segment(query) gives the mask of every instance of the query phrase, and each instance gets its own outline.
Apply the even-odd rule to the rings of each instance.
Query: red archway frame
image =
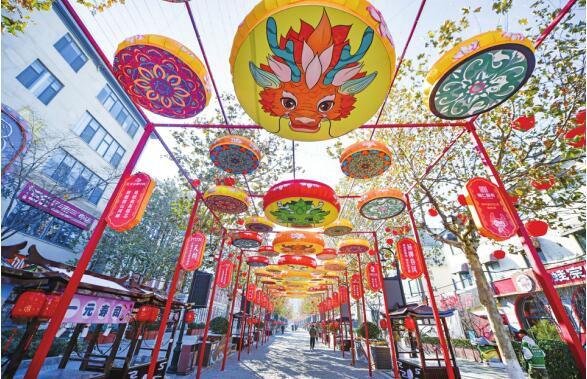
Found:
[[[137,110],[147,122],[144,130],[113,192],[96,226],[64,291],[55,314],[50,321],[37,350],[25,375],[26,379],[32,379],[37,377],[63,319],[68,306],[76,291],[100,239],[106,227],[105,216],[112,207],[113,200],[121,188],[121,183],[130,176],[151,134],[154,134],[196,193],[196,198],[201,196],[187,172],[174,155],[157,131],[155,127],[178,127],[240,129],[260,129],[255,125],[230,125],[220,98],[219,93],[188,1],[185,4],[220,106],[226,125],[212,125],[154,124],[150,122],[141,108],[137,106]],[[570,348],[579,370],[585,378],[585,352],[548,274],[522,222],[509,197],[504,196],[514,215],[519,228],[518,235],[528,256],[534,272],[552,308],[561,330],[561,336]],[[475,121],[478,117],[473,117],[465,123],[454,123],[400,124],[385,124],[365,125],[361,128],[372,128],[371,139],[377,128],[440,127],[464,127],[461,131],[426,170],[421,179],[425,177],[464,133],[468,132],[485,167],[493,180],[505,194],[506,189],[484,146],[476,131]],[[111,64],[68,0],[63,0],[64,6],[97,52],[106,67],[112,71]],[[535,47],[539,47],[576,2],[576,0],[570,0],[535,42]],[[394,82],[426,1],[422,0],[421,5],[415,20],[408,40],[400,58],[392,83]],[[447,360],[446,366],[449,377],[453,377],[452,364]],[[200,356],[197,378],[201,376],[201,366],[203,355]],[[148,376],[151,378],[154,367],[152,361]],[[246,177],[243,176],[249,193],[251,193]],[[222,224],[216,214],[211,212],[216,221]],[[382,105],[377,121],[379,121],[384,108]],[[440,337],[443,350],[448,348]],[[376,234],[383,224],[380,224],[378,228],[372,232]],[[414,234],[418,240],[417,231],[414,224]],[[216,287],[215,279],[212,291],[212,297]],[[416,184],[413,184],[407,192],[409,194]],[[160,346],[160,338],[158,338],[156,347]],[[429,278],[425,269],[425,275],[428,283]],[[437,308],[433,314],[438,317]],[[432,295],[432,287],[427,288]],[[435,297],[430,295],[431,301]],[[409,215],[413,218],[412,211]]]

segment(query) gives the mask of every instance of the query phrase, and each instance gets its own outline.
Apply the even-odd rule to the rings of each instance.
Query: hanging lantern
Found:
[[[409,331],[415,331],[417,326],[416,320],[410,317],[406,317],[404,320],[404,324],[405,328]]]
[[[252,267],[263,267],[269,265],[269,260],[267,257],[263,256],[248,256],[246,260],[247,264]]]
[[[565,133],[564,138],[564,142],[568,145],[577,148],[584,148],[586,145],[586,141],[585,137],[586,131],[586,126],[584,125],[576,127]]]
[[[248,302],[252,302],[254,299],[256,291],[256,285],[253,283],[249,283],[251,284],[248,284],[246,292],[246,298]]]
[[[61,299],[61,295],[52,294],[47,296],[45,303],[39,315],[39,319],[44,321],[52,318],[56,311],[58,306]]]
[[[457,200],[459,204],[463,206],[467,206],[467,203],[466,196],[462,194],[460,194],[457,196]]]
[[[548,231],[548,223],[545,222],[540,220],[530,220],[524,224],[526,229],[527,230],[529,235],[533,237],[540,237],[545,235]]]
[[[337,254],[336,253],[336,249],[330,248],[324,248],[321,253],[317,254],[316,253],[316,258],[320,260],[328,260],[336,258]]]
[[[211,160],[215,166],[229,173],[240,174],[246,175],[252,173],[258,168],[262,155],[260,149],[248,138],[237,135],[228,135],[216,139],[210,146],[209,151]]]
[[[21,322],[26,322],[32,319],[39,317],[47,300],[47,296],[45,293],[37,291],[26,291],[19,295],[14,306],[13,307],[11,313],[11,317],[14,321]]]
[[[169,38],[157,35],[136,35],[125,40],[118,45],[113,64],[113,69],[115,77],[134,103],[160,116],[178,119],[190,118],[200,113],[207,105],[211,97],[208,75],[205,67],[192,51],[183,45]]]
[[[150,320],[151,316],[151,307],[144,305],[139,307],[136,314],[135,319],[140,322],[145,322]]]
[[[230,62],[236,96],[246,113],[258,124],[270,132],[287,139],[303,141],[317,141],[340,137],[368,121],[378,110],[385,98],[395,69],[395,51],[389,31],[381,13],[367,1],[343,2],[324,0],[317,3],[263,2],[247,15],[236,33],[230,56]]]
[[[306,228],[319,227],[332,223],[338,216],[340,209],[340,205],[333,189],[325,184],[316,181],[299,179],[301,180],[290,180],[279,183],[271,187],[266,193],[263,199],[263,206],[265,215],[268,219],[277,224],[288,227]]]
[[[260,278],[272,278],[274,277],[273,273],[269,272],[266,268],[258,268],[254,270],[256,276]]]
[[[292,270],[288,270],[282,274],[282,278],[293,281],[307,281],[312,278],[312,274],[310,272],[304,271]]]
[[[385,189],[375,189],[367,192],[361,197],[357,205],[359,211],[363,217],[373,220],[379,220],[392,218],[400,214],[404,209],[406,205],[404,195],[400,190],[392,188]]]
[[[363,179],[369,179],[380,175],[390,167],[392,161],[391,152],[385,144],[377,141],[369,140],[367,141],[360,141],[353,144],[346,148],[342,153],[340,157],[341,168],[344,174],[352,178]]]
[[[253,302],[258,305],[260,305],[262,300],[262,293],[263,293],[261,289],[257,289],[255,293],[255,294]]]
[[[255,216],[251,216],[246,219],[244,223],[246,228],[251,231],[256,232],[264,233],[272,231],[274,226],[273,223],[268,220],[264,217]]]
[[[367,252],[370,248],[369,240],[361,239],[346,239],[338,242],[338,254],[354,254],[363,253]]]
[[[274,274],[279,273],[283,271],[283,268],[277,265],[267,265],[265,269],[269,272]]]
[[[195,320],[195,311],[193,310],[189,310],[185,312],[184,320],[186,324],[190,324],[194,322]]]
[[[258,250],[258,253],[263,256],[270,257],[274,257],[279,255],[279,253],[274,250],[272,246],[264,245],[266,246],[260,246]]]
[[[439,215],[438,211],[437,210],[433,208],[429,208],[428,210],[428,214],[432,217],[435,217]]]
[[[263,241],[263,237],[259,233],[247,231],[239,231],[233,233],[231,238],[232,240],[232,245],[241,249],[255,249],[261,246],[261,244]]]
[[[237,214],[245,212],[250,205],[250,202],[247,194],[243,191],[237,188],[230,186],[217,185],[207,190],[204,195],[203,198],[210,211],[231,214]]]
[[[347,219],[338,219],[333,222],[324,228],[324,234],[332,237],[345,235],[351,232],[353,228],[352,223]]]
[[[286,266],[292,269],[297,270],[308,270],[315,269],[317,265],[315,259],[311,257],[307,256],[297,255],[281,255],[278,261],[278,265]]]
[[[323,266],[326,270],[333,271],[343,271],[346,269],[347,265],[344,261],[338,260],[333,260],[335,259],[331,260],[325,261]]]
[[[462,119],[487,112],[505,102],[523,86],[531,75],[535,65],[534,48],[533,43],[521,34],[505,32],[499,30],[484,33],[459,43],[443,55],[432,67],[427,76],[424,92],[428,99],[428,105],[433,114],[443,119]]]
[[[382,330],[387,330],[387,321],[385,319],[381,319],[379,322],[379,325]]]
[[[500,260],[505,258],[506,254],[507,253],[503,250],[495,250],[492,254],[492,255],[496,260]]]
[[[550,175],[548,179],[534,180],[530,182],[531,186],[538,190],[547,190],[551,188],[555,183],[555,179],[554,175]]]
[[[277,233],[277,234],[273,241],[273,247],[276,252],[287,254],[318,254],[324,249],[324,239],[320,234],[301,230],[294,230],[292,231],[286,231]]]
[[[535,119],[533,115],[531,116],[522,116],[517,118],[513,121],[511,125],[513,129],[525,132],[531,130],[535,125]]]
[[[385,227],[385,229],[384,229],[386,233],[389,233],[393,230],[389,227]]]
[[[222,180],[222,184],[226,186],[234,186],[236,183],[236,179],[235,179],[232,177],[227,177]]]

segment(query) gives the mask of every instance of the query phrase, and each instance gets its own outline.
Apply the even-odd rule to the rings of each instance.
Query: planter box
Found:
[[[204,329],[188,329],[187,331],[187,335],[193,336],[194,335],[202,336],[204,332]]]
[[[116,333],[112,332],[107,336],[105,336],[101,333],[98,337],[97,340],[97,344],[109,344],[113,343],[116,337]],[[91,339],[91,335],[89,333],[85,338],[85,340],[89,341]]]
[[[375,369],[393,369],[392,364],[391,355],[390,351],[389,346],[371,346],[371,351],[373,360],[375,364]]]

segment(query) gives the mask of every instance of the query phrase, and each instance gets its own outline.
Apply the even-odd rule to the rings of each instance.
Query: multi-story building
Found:
[[[2,212],[3,243],[8,245],[27,241],[29,246],[34,244],[46,258],[59,261],[70,261],[77,258],[86,241],[87,236],[101,213],[114,188],[117,178],[129,159],[145,121],[136,109],[60,1],[56,1],[51,10],[32,13],[30,21],[24,32],[14,36],[4,33],[2,47],[2,163],[3,171],[10,148],[6,131],[29,129],[29,143],[24,150],[22,163],[19,168],[16,161],[2,176],[3,190]],[[21,183],[10,191],[3,186],[16,182]],[[26,165],[31,170],[18,170]]]

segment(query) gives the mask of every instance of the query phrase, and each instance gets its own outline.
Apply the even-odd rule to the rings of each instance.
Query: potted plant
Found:
[[[213,333],[223,335],[227,333],[228,329],[228,320],[221,316],[217,316],[219,317],[216,317],[210,321],[210,329]]]

